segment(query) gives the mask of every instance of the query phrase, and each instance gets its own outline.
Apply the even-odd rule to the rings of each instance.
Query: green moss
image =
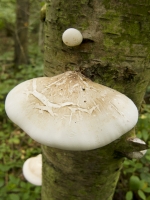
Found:
[[[124,27],[125,33],[130,36],[133,37],[135,38],[133,39],[141,39],[140,36],[140,23],[138,22],[133,22],[135,21],[131,22],[127,22],[123,23],[123,26],[121,27]]]
[[[119,35],[121,30],[120,24],[121,24],[120,18],[119,16],[115,16],[109,15],[108,14],[109,13],[106,13],[107,15],[108,16],[105,15],[103,17],[105,18],[105,17],[106,16],[106,17],[106,19],[111,19],[106,22],[105,20],[104,24],[103,22],[99,22],[103,25],[103,33],[109,33]]]
[[[85,20],[85,21],[82,22],[81,25],[82,30],[84,30],[88,29],[89,25],[89,22]]]
[[[112,1],[104,0],[103,5],[109,10],[101,17],[108,20],[107,24],[105,21],[104,29],[104,33],[118,34],[119,35],[120,33],[120,40],[128,40],[132,43],[140,43],[142,38],[146,44],[148,41],[148,35],[150,35],[150,26],[148,22],[150,21],[150,17],[149,13],[150,7],[150,1],[146,0],[141,2],[141,0],[128,0],[126,1],[122,0],[118,1],[121,3],[116,3]],[[127,10],[127,4],[130,5]]]
[[[57,18],[56,22],[58,27],[59,27],[63,26],[68,27],[72,26],[76,28],[81,28],[79,29],[84,30],[88,28],[89,24],[88,19],[87,21],[86,13],[83,12],[84,8],[83,10],[84,6],[86,9],[86,6],[89,2],[89,0],[76,0],[76,2],[73,1],[69,2],[71,1],[66,2],[65,0],[62,0],[60,4],[57,5],[57,8],[54,8],[55,4],[53,6],[51,10],[53,10],[57,9]],[[78,27],[79,25],[80,23],[80,27]]]
[[[81,0],[81,4],[85,4],[89,3],[89,0]]]
[[[110,38],[107,38],[103,40],[105,41],[103,42],[104,46],[108,49],[112,47],[114,47],[115,42],[113,42],[115,41]]]
[[[140,4],[142,4],[146,6],[150,5],[150,1],[148,0],[141,0],[143,1],[139,0],[128,0],[127,2],[130,4],[134,4],[134,5],[142,3]]]
[[[128,40],[123,40],[119,43],[119,47],[122,49],[129,49],[131,45],[130,44]]]
[[[103,44],[107,53],[106,58],[102,58],[110,62],[116,63],[115,62],[119,61],[123,61],[126,59],[126,55],[141,56],[143,56],[147,54],[147,52],[149,56],[148,50],[150,45],[149,39],[150,37],[150,24],[148,20],[150,17],[148,14],[148,10],[150,10],[150,7],[143,5],[138,1],[136,1],[135,5],[131,6],[127,9],[125,2],[125,1],[122,0],[120,4],[116,4],[109,1],[110,2],[104,0],[103,3],[107,9],[109,6],[109,8],[105,14],[103,14],[100,18],[100,23],[103,27],[102,31],[104,36]],[[117,52],[115,57],[110,55],[112,51],[113,53],[113,51]],[[145,45],[144,46],[140,43],[145,43]],[[139,48],[141,49],[139,52]]]
[[[120,16],[120,12],[116,12],[115,10],[109,10],[102,16],[106,19],[109,19],[116,18]]]

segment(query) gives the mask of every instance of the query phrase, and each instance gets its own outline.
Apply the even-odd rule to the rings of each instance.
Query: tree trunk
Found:
[[[133,100],[139,110],[141,105],[150,76],[150,65],[149,61],[150,45],[149,39],[150,37],[150,1],[132,0],[76,0],[72,1],[62,0],[47,0],[47,7],[45,26],[45,75],[52,76],[70,70],[74,70],[79,71],[92,80],[117,90],[123,93]],[[131,143],[129,143],[127,139],[135,135],[134,129],[119,139],[104,147],[95,150],[82,152],[65,151],[44,146],[42,146],[43,152],[43,173],[42,196],[42,200],[112,200],[115,189],[118,179],[124,156],[131,152],[144,149],[141,145],[136,147]],[[84,39],[81,45],[74,47],[67,47],[62,41],[62,34],[68,28],[75,28],[81,31]]]
[[[15,40],[15,54],[14,58],[15,66],[17,67],[22,64],[28,64],[29,60],[28,59],[28,30],[29,12],[29,0],[17,0],[16,3],[17,7],[16,14],[16,23]]]

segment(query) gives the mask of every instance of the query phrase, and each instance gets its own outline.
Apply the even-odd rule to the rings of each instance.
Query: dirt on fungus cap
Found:
[[[38,142],[45,145],[61,149],[78,151],[95,149],[106,145],[117,139],[134,127],[138,119],[138,111],[134,103],[129,98],[117,91],[91,81],[80,73],[69,71],[53,77],[43,77],[31,79],[20,84],[10,91],[7,97],[5,106],[7,114],[11,120],[24,130],[29,136]]]
[[[40,153],[38,156],[34,157],[32,157],[28,159],[24,162],[23,169],[23,174],[26,180],[32,184],[39,186],[43,185],[42,184],[42,156]]]

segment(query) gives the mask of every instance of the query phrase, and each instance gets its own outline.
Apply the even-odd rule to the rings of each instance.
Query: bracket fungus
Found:
[[[140,159],[141,158],[146,154],[147,150],[146,148],[146,150],[138,151],[131,152],[127,154],[127,157],[131,159]],[[141,144],[146,144],[144,141],[138,138],[131,138],[130,141],[134,142],[132,143]]]
[[[23,174],[26,180],[32,184],[34,185],[41,186],[42,184],[42,156],[40,153],[38,156],[34,157],[32,157],[26,160],[23,165]]]
[[[66,44],[66,45],[71,47],[72,46],[77,46],[81,44],[83,39],[81,32],[76,29],[72,28],[70,28],[68,29],[64,32],[62,36],[62,41],[63,39],[64,44]]]
[[[31,138],[40,143],[48,146],[66,150],[82,151],[95,149],[106,145],[117,139],[134,127],[138,119],[138,110],[134,103],[126,96],[115,90],[94,82],[77,72],[68,71],[64,73],[53,77],[41,77],[28,80],[18,85],[10,91],[8,95],[7,95],[5,107],[8,117],[25,131]]]

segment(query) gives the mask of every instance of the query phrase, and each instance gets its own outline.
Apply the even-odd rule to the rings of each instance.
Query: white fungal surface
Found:
[[[81,44],[83,39],[81,32],[79,30],[72,28],[67,29],[63,34],[62,37],[62,41],[63,41],[65,45],[70,46],[77,46]]]
[[[138,152],[132,152],[128,154],[130,155],[128,155],[130,158],[139,159],[141,158],[146,154],[147,150],[143,150]],[[133,138],[132,141],[136,143],[142,144],[146,144],[144,141],[138,138]]]
[[[136,107],[130,99],[124,95],[112,89],[93,82],[85,77],[80,73],[68,71],[68,72],[50,78],[46,77],[37,78],[26,81],[20,84],[10,91],[7,97],[5,106],[7,114],[11,120],[19,126],[33,139],[42,144],[53,147],[68,150],[89,150],[98,148],[107,145],[121,136],[133,128],[137,122],[138,116],[138,112]]]
[[[43,185],[42,184],[42,156],[40,153],[38,156],[34,157],[32,157],[26,160],[23,165],[23,174],[26,180],[32,184],[39,186]]]

